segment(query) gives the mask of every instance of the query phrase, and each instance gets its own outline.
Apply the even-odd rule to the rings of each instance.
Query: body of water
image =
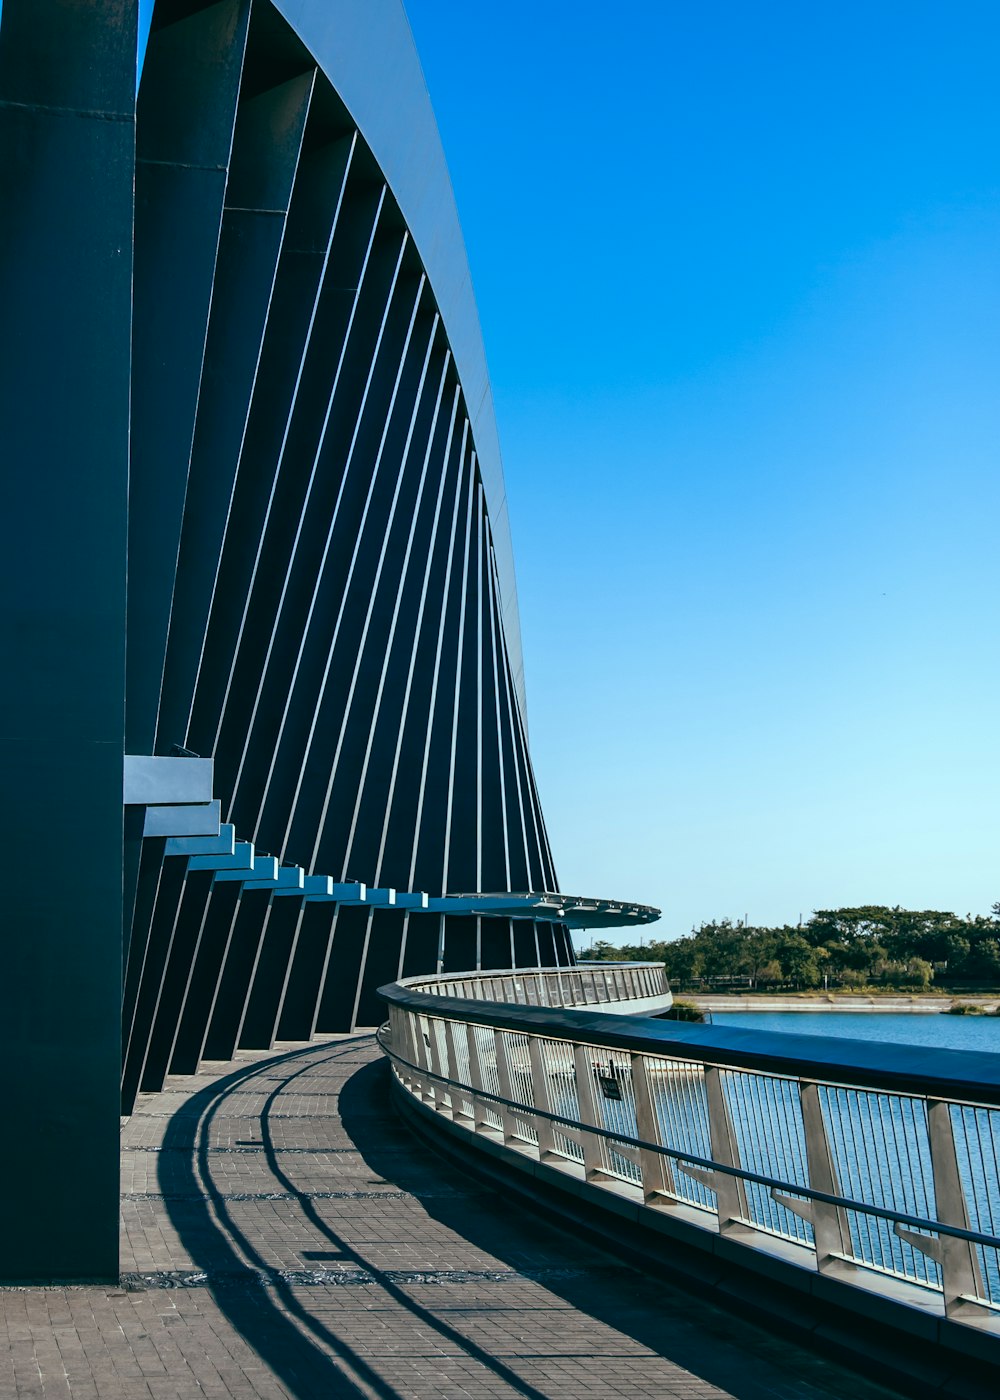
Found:
[[[712,1020],[714,1025],[754,1028],[783,1033],[804,1034],[985,1052],[1000,1053],[1000,1017],[956,1016],[942,1013],[808,1012],[712,1012]]]

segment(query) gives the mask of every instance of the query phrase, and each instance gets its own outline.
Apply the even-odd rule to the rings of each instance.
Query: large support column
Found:
[[[6,1280],[113,1279],[118,1269],[118,1100],[122,942],[124,667],[136,4],[131,0],[4,0],[0,36],[0,459],[7,474],[0,560],[5,619],[0,638],[0,764],[5,789],[0,812],[0,849],[14,877],[6,883],[0,960],[0,1019],[7,1062],[0,1161],[0,1277]]]

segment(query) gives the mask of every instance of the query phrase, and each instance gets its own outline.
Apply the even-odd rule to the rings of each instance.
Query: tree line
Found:
[[[599,939],[577,955],[583,960],[662,961],[674,988],[744,987],[750,989],[787,988],[791,989],[893,987],[920,990],[932,986],[1000,986],[1000,905],[996,903],[987,917],[933,910],[916,911],[880,906],[815,911],[806,923],[765,928],[727,919],[704,922],[685,937],[618,947]]]

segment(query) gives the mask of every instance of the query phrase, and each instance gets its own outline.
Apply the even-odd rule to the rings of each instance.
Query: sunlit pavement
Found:
[[[514,1206],[419,1145],[392,1113],[383,1065],[371,1035],[335,1038],[241,1058],[142,1098],[123,1130],[121,1286],[0,1290],[0,1328],[10,1340],[0,1355],[0,1396],[193,1399],[211,1397],[510,1397],[557,1400],[624,1395],[639,1400],[841,1397],[872,1400],[890,1393],[698,1300],[645,1277]]]

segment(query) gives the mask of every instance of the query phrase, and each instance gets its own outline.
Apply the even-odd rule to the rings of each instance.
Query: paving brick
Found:
[[[462,1400],[598,1400],[620,1396],[635,1400],[885,1400],[890,1393],[677,1290],[653,1282],[539,1220],[510,1210],[500,1196],[435,1158],[392,1116],[373,1039],[342,1036],[213,1065],[197,1076],[169,1082],[162,1094],[141,1096],[122,1133],[122,1284],[117,1288],[0,1289],[0,1400]]]

